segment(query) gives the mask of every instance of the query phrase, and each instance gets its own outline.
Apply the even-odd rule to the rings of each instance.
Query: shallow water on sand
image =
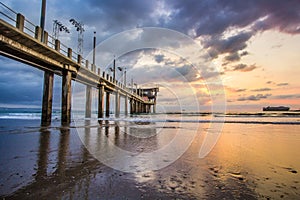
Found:
[[[133,120],[103,121],[99,124],[97,120],[86,121],[82,120],[72,124],[68,127],[61,127],[58,121],[54,121],[50,127],[41,129],[39,120],[22,120],[0,119],[0,197],[10,199],[148,199],[284,199],[300,199],[300,174],[299,148],[300,142],[300,125],[278,124],[224,123],[222,133],[212,151],[205,158],[199,158],[199,151],[208,135],[217,131],[210,123],[180,122],[180,120],[162,121]],[[179,136],[177,143],[178,148],[173,148],[175,154],[176,150],[182,151],[179,146],[188,145],[184,152],[174,159],[163,154],[153,166],[149,161],[136,156],[153,152],[166,147]],[[101,157],[115,146],[132,153],[131,157],[120,158],[115,154],[105,160]],[[102,163],[111,164],[110,160],[120,160],[117,164],[128,167],[132,172],[120,171],[107,166]],[[151,170],[151,168],[166,163],[164,168]]]

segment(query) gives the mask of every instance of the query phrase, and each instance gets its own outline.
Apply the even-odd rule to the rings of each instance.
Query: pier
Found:
[[[61,122],[63,125],[71,123],[71,109],[72,93],[71,82],[76,81],[86,85],[86,100],[85,117],[91,117],[91,103],[92,99],[91,92],[91,88],[96,88],[98,91],[98,118],[110,117],[110,101],[111,95],[115,95],[115,117],[120,117],[120,98],[125,98],[125,114],[146,113],[155,112],[157,94],[159,91],[159,87],[141,88],[130,88],[117,80],[104,71],[101,71],[99,67],[85,59],[79,54],[75,53],[72,49],[67,47],[56,38],[52,43],[53,39],[45,30],[29,21],[21,14],[14,11],[1,3],[0,20],[0,55],[13,59],[44,71],[43,95],[42,104],[42,108],[41,125],[46,126],[51,125],[54,74],[62,76],[61,107]],[[130,111],[128,111],[128,102],[130,106]]]

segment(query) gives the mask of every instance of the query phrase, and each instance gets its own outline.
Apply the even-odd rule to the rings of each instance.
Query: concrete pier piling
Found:
[[[43,90],[42,109],[42,116],[41,125],[45,126],[49,126],[51,124],[52,112],[52,105],[53,91],[53,87],[54,73],[52,72],[45,71],[44,74],[44,85]]]
[[[71,72],[67,70],[64,70],[62,76],[62,93],[61,112],[61,121],[63,125],[69,124],[71,121],[71,83],[72,78],[71,76]]]
[[[120,115],[120,95],[118,89],[115,94],[115,117],[119,117]]]
[[[109,117],[110,115],[110,93],[108,92],[106,92],[106,117]]]
[[[104,96],[105,90],[104,92],[104,87],[105,86],[101,85],[98,91],[98,118],[103,118],[104,108]]]
[[[92,87],[89,85],[87,85],[86,88],[86,102],[85,113],[85,117],[87,118],[91,118],[91,111],[92,95]]]

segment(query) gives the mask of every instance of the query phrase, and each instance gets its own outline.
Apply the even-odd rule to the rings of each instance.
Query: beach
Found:
[[[298,117],[287,118],[275,117],[229,117],[222,125],[221,133],[213,149],[203,158],[199,158],[199,152],[207,135],[212,131],[217,131],[213,127],[213,123],[199,120],[199,116],[193,116],[166,115],[153,118],[146,116],[139,116],[117,120],[80,120],[64,127],[60,126],[59,120],[55,120],[49,128],[39,126],[40,121],[33,119],[1,119],[0,146],[1,157],[0,162],[0,195],[2,199],[298,199],[300,195],[299,191],[300,185],[300,164],[299,160],[300,126]],[[161,169],[150,168],[147,162],[138,157],[126,158],[111,157],[111,160],[122,160],[117,162],[118,166],[111,166],[110,160],[105,160],[96,153],[103,155],[116,146],[129,152],[133,152],[135,156],[167,147],[178,135],[187,136],[191,142],[185,143],[183,137],[179,140],[183,145],[188,144],[187,148],[175,159],[168,157],[162,158]],[[242,123],[251,120],[262,122],[286,122],[277,124],[267,123]],[[200,116],[200,119],[211,119],[211,116]],[[221,124],[217,119],[214,124]]]

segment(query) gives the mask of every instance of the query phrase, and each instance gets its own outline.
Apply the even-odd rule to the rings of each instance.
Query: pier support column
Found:
[[[52,72],[45,71],[44,74],[44,79],[43,94],[42,113],[41,125],[43,126],[47,126],[51,124],[52,112],[52,107],[53,89],[53,85],[54,73]]]
[[[115,96],[115,117],[119,117],[120,113],[120,98],[119,91],[116,91]]]
[[[139,103],[136,99],[135,104],[135,113],[139,113],[138,107],[139,109],[138,105]]]
[[[134,100],[132,99],[130,99],[130,114],[133,114],[134,112]]]
[[[91,86],[87,85],[86,88],[86,102],[85,113],[85,117],[87,118],[91,118],[91,108],[92,94],[92,90]]]
[[[128,114],[128,97],[126,94],[125,99],[125,116],[129,115]]]
[[[154,99],[153,109],[153,113],[156,113],[156,97]],[[156,95],[157,97],[157,92],[155,92],[155,97]]]
[[[71,73],[72,72],[64,70],[62,76],[62,90],[61,115],[61,123],[64,125],[66,125],[70,123],[71,121],[71,82],[72,78]]]
[[[143,104],[144,103],[140,102],[139,107],[139,113],[143,113]]]
[[[103,118],[104,106],[104,96],[105,90],[104,92],[104,87],[102,84],[98,90],[98,118]]]
[[[106,92],[106,117],[109,117],[110,113],[110,93],[108,92]]]

